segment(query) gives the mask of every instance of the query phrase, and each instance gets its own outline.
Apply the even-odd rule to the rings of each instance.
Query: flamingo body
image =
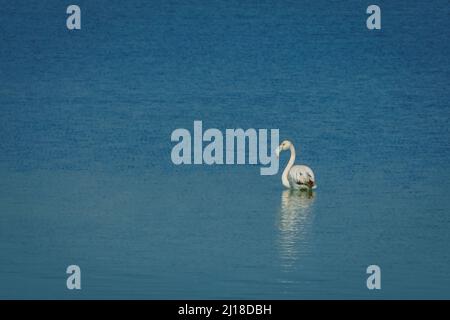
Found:
[[[316,189],[314,174],[311,168],[307,166],[303,165],[294,165],[289,171],[288,176],[288,180],[291,188],[296,189]]]

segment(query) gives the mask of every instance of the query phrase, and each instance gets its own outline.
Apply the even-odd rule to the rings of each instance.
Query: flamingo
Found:
[[[293,144],[289,141],[285,139],[275,151],[278,158],[281,152],[289,149],[291,153],[289,161],[287,165],[282,174],[282,182],[283,186],[290,189],[311,190],[317,187],[312,169],[305,165],[294,165],[296,154]]]

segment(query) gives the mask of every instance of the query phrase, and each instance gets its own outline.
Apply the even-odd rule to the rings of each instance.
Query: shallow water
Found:
[[[0,16],[4,27],[0,35],[0,298],[289,298],[450,298],[450,225],[449,70],[448,1],[411,4],[406,1],[382,2],[382,31],[366,30],[366,4],[358,1],[335,2],[261,1],[244,4],[237,1],[141,1],[130,3],[115,1],[78,2],[82,10],[82,31],[68,32],[65,26],[65,5],[55,1],[18,1],[2,5]],[[202,120],[204,128],[280,128],[280,138],[293,140],[298,152],[297,163],[309,164],[316,174],[318,189],[312,194],[285,191],[278,176],[260,176],[258,166],[174,166],[171,161],[171,132],[178,127],[192,130],[193,120]],[[65,269],[72,263],[82,268],[82,291],[67,291]],[[366,268],[373,263],[382,269],[382,290],[368,291]],[[280,166],[286,165],[288,155],[282,154]]]

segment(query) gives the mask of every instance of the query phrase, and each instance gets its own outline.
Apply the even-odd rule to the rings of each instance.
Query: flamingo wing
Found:
[[[297,166],[293,166],[289,172],[289,180],[291,184],[292,187],[299,188],[314,188],[316,187],[314,174],[312,170],[308,167],[303,165],[295,165]]]

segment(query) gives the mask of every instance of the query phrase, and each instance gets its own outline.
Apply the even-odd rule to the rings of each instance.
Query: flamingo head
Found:
[[[290,141],[286,140],[285,140],[276,148],[275,152],[277,157],[279,157],[280,153],[283,151],[287,150],[291,147],[292,143]]]

